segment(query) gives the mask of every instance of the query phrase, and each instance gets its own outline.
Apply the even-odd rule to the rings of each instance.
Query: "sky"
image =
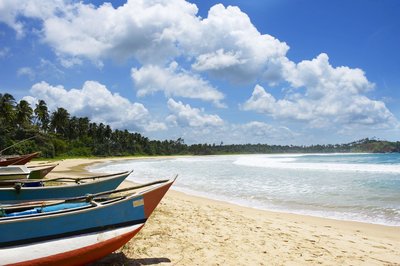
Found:
[[[0,0],[0,93],[10,93],[18,100],[25,99],[34,107],[39,99],[45,100],[51,112],[62,106],[73,116],[88,117],[93,122],[109,124],[113,129],[125,129],[143,134],[151,139],[184,139],[187,144],[200,143],[233,144],[256,143],[300,145],[345,143],[368,137],[396,141],[400,136],[400,0],[329,0],[201,1],[166,0],[82,1]]]

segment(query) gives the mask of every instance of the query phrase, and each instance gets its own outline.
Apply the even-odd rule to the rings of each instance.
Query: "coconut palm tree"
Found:
[[[90,121],[88,117],[82,117],[78,119],[78,130],[80,139],[82,137],[83,137],[87,136],[89,131],[89,125]]]
[[[36,108],[34,109],[35,119],[35,123],[43,132],[47,132],[49,128],[50,118],[50,117],[46,102],[43,100],[39,100],[37,104],[36,103]]]
[[[33,111],[29,104],[26,100],[20,100],[20,101],[16,106],[16,122],[19,128],[26,128],[30,126],[33,113]]]
[[[14,98],[11,94],[5,93],[4,94],[0,94],[0,119],[1,125],[5,127],[12,126],[16,117],[15,104],[16,103]]]
[[[65,137],[68,132],[69,121],[70,115],[66,109],[62,108],[57,108],[57,110],[52,113],[50,122],[50,126],[53,131],[57,134],[59,134]]]

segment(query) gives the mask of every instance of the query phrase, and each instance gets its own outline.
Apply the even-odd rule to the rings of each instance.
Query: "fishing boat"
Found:
[[[39,201],[53,199],[62,199],[84,195],[90,193],[97,193],[114,189],[133,171],[126,171],[121,173],[103,175],[97,176],[73,178],[68,177],[64,177],[40,180],[41,186],[32,186],[32,183],[39,181],[35,180],[8,180],[0,182],[0,203],[9,204],[20,202]],[[50,185],[55,183],[59,185],[52,185]]]
[[[49,164],[47,165],[43,165],[27,166],[27,167],[30,171],[28,178],[31,179],[41,179],[43,178],[55,168],[58,164]]]
[[[34,153],[24,155],[8,157],[0,157],[0,166],[17,165],[24,165],[33,159],[33,158],[38,156],[40,152],[36,152]]]
[[[43,205],[34,207],[30,206],[26,207],[22,206],[3,208],[1,212],[0,223],[0,231],[3,235],[0,239],[0,257],[2,265],[82,265],[93,262],[107,255],[121,247],[133,237],[139,231],[175,180],[162,180],[147,184],[118,190],[105,192],[66,200],[60,203]],[[124,191],[130,193],[123,196]]]
[[[9,166],[0,166],[0,181],[3,180],[26,179],[27,179],[30,173],[30,171],[26,166],[22,165],[11,165]]]

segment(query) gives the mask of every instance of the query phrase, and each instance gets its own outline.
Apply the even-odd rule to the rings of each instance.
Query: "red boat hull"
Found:
[[[24,165],[30,161],[35,157],[39,155],[39,152],[35,152],[35,153],[19,156],[7,159],[2,161],[0,159],[0,166],[17,165]]]
[[[103,241],[96,241],[93,244],[75,249],[71,249],[68,246],[68,242],[74,241],[76,242],[85,241],[81,239],[73,240],[70,239],[66,242],[59,241],[57,245],[64,246],[64,251],[58,254],[55,250],[55,254],[43,257],[39,254],[35,255],[39,258],[31,259],[5,265],[13,265],[20,266],[31,265],[29,266],[44,265],[64,266],[84,265],[93,262],[109,254],[123,246],[125,244],[138,233],[144,224],[140,224],[125,232],[124,233]],[[21,249],[19,256],[30,257]],[[101,239],[100,233],[96,238]],[[54,249],[60,251],[62,251],[62,248]],[[51,245],[47,247],[51,250]]]

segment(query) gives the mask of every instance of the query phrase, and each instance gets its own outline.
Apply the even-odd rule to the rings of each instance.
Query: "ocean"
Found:
[[[99,164],[89,167],[91,171],[112,172],[126,170],[135,170],[128,179],[139,183],[143,183],[159,179],[170,178],[179,175],[173,189],[190,194],[228,202],[248,207],[283,212],[309,215],[313,216],[395,226],[400,226],[400,154],[298,154],[198,156],[131,160]]]

